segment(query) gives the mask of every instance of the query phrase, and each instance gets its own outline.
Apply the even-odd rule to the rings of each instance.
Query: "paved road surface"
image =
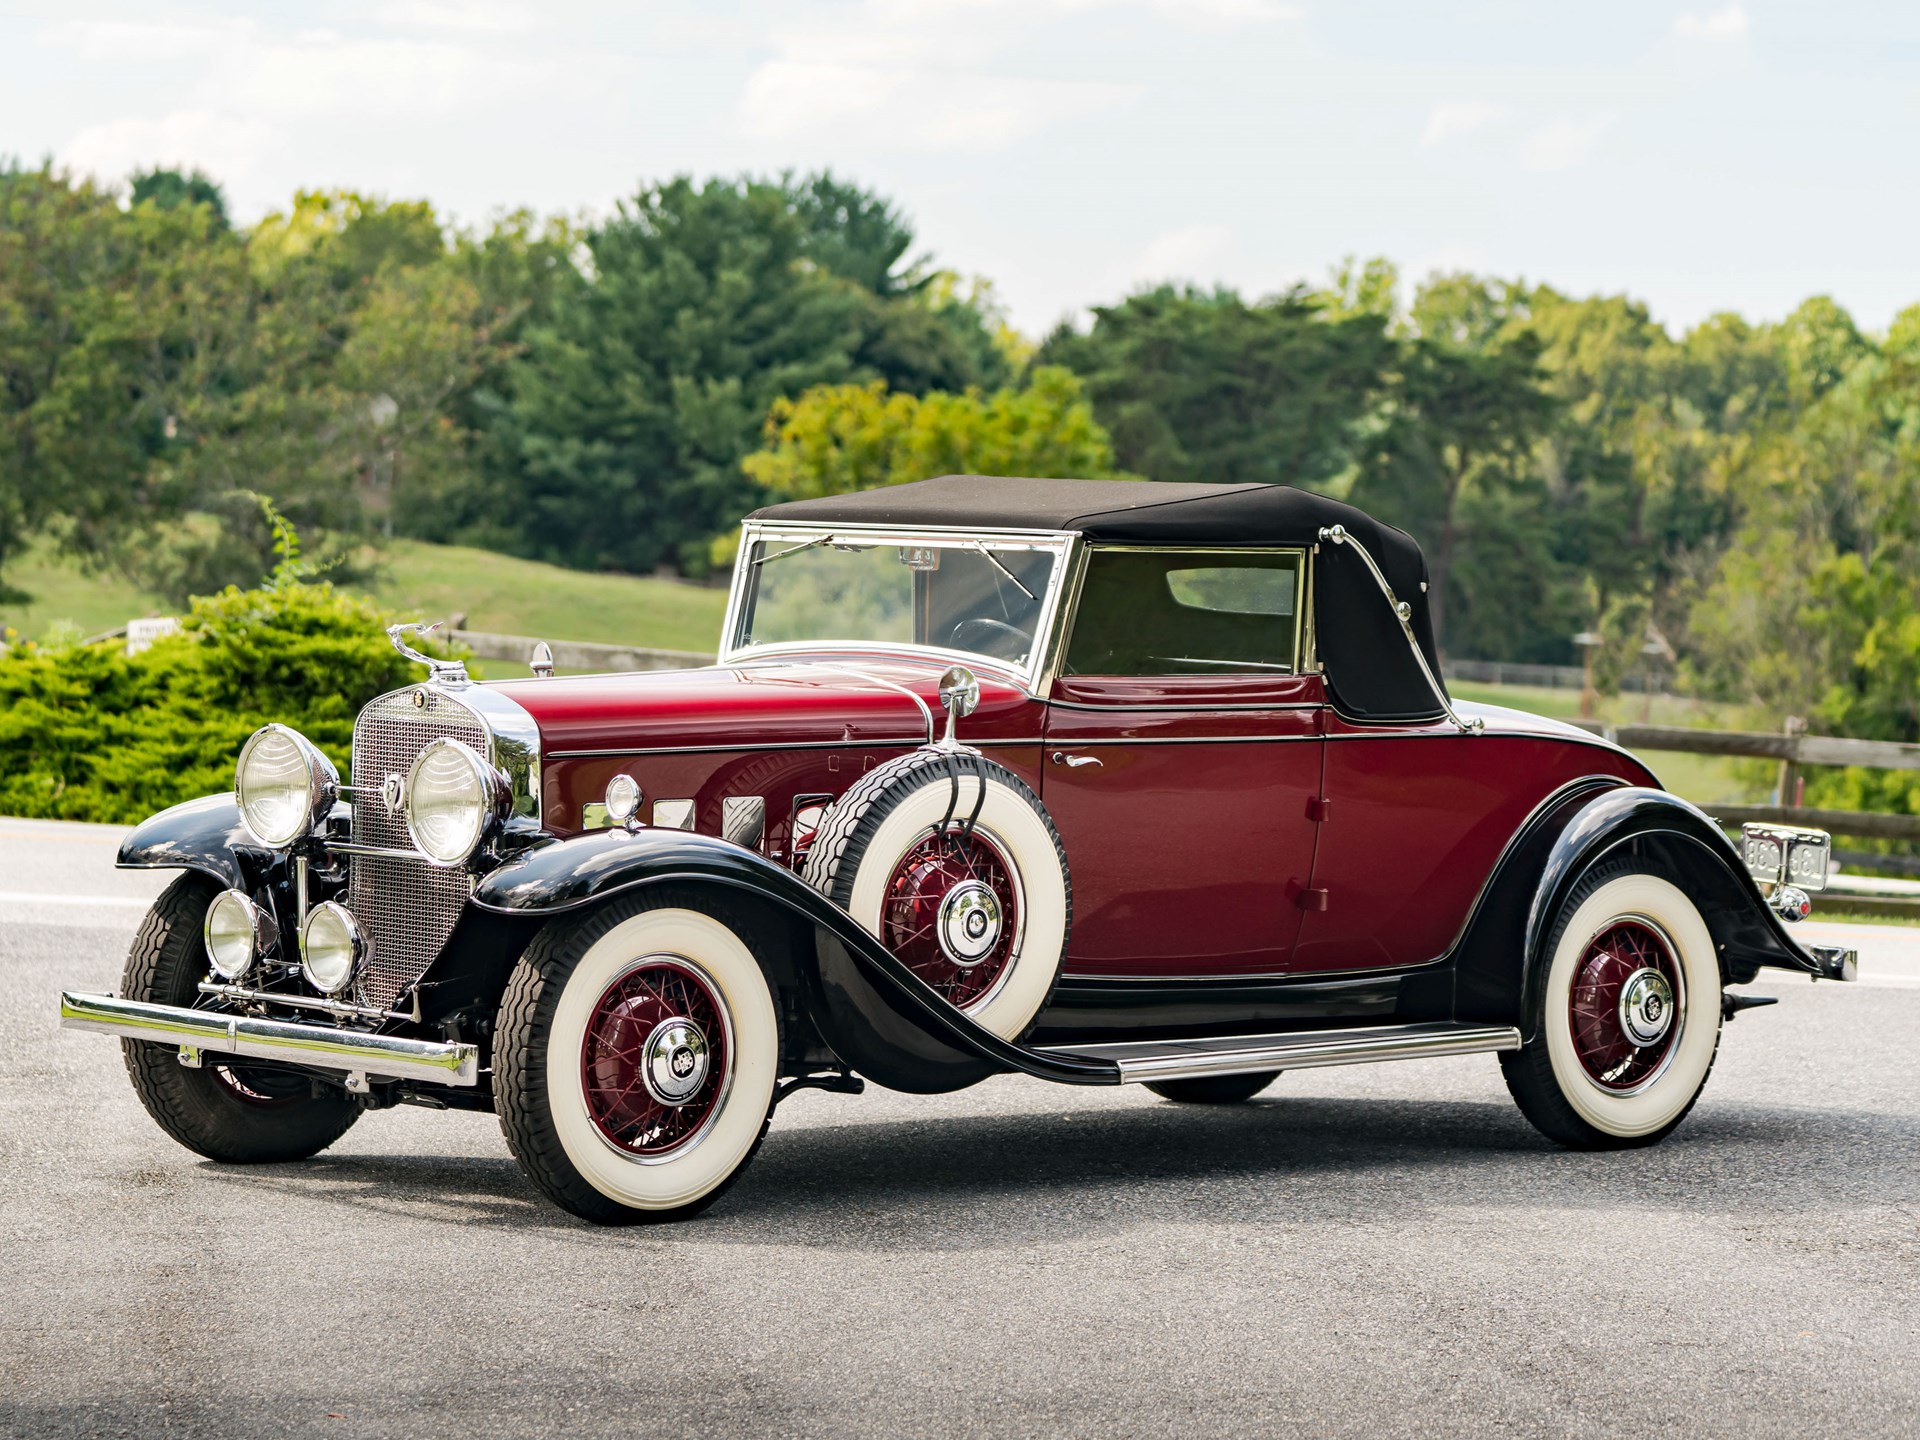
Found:
[[[1869,980],[1853,987],[1768,977],[1783,1003],[1734,1022],[1704,1100],[1676,1138],[1648,1152],[1585,1157],[1552,1149],[1519,1119],[1488,1057],[1299,1073],[1254,1105],[1210,1112],[1175,1109],[1138,1090],[1078,1092],[1008,1077],[947,1098],[799,1096],[783,1110],[752,1172],[702,1221],[659,1230],[597,1231],[544,1206],[517,1174],[490,1117],[401,1110],[368,1116],[332,1151],[308,1165],[246,1169],[209,1165],[162,1138],[136,1105],[111,1041],[54,1028],[57,985],[111,986],[154,878],[109,871],[114,831],[0,821],[0,1432],[90,1435],[852,1435],[1646,1435],[1913,1436],[1920,1415],[1920,930],[1852,929]]]

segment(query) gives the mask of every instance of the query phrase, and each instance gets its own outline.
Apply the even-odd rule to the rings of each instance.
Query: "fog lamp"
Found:
[[[217,975],[228,981],[237,981],[246,973],[259,953],[270,945],[274,932],[273,921],[243,891],[229,889],[218,894],[210,904],[203,921],[203,936],[210,966]]]
[[[365,942],[350,912],[336,902],[324,902],[312,908],[300,929],[301,971],[314,988],[328,995],[337,994],[349,984],[365,955]]]

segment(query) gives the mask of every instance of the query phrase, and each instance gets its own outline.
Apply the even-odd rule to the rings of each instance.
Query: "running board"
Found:
[[[1324,1067],[1381,1061],[1419,1059],[1520,1049],[1523,1040],[1518,1028],[1447,1022],[1215,1037],[1184,1040],[1105,1042],[1050,1046],[1039,1053],[1112,1063],[1120,1070],[1120,1084]]]

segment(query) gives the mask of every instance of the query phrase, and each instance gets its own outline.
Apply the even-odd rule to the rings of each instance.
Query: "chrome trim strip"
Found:
[[[1119,1069],[1121,1083],[1128,1083],[1335,1066],[1382,1061],[1434,1058],[1520,1049],[1523,1039],[1517,1027],[1435,1023],[1312,1032],[1289,1032],[1183,1041],[1141,1042],[1101,1042],[1047,1047],[1042,1053],[1113,1062]]]
[[[436,868],[447,869],[460,868],[439,866],[422,852],[416,850],[364,845],[332,839],[323,839],[320,844],[333,853],[412,861]]]
[[[1380,568],[1365,546],[1346,531],[1343,525],[1336,525],[1319,530],[1320,540],[1336,545],[1350,545],[1364,563],[1396,617],[1422,674],[1446,716],[1464,734],[1480,734],[1486,726],[1483,718],[1464,719],[1456,712],[1444,687],[1434,672],[1411,627],[1411,606],[1398,599]]]
[[[1315,710],[1326,708],[1320,701],[1259,703],[1255,702],[1238,702],[1230,704],[1170,703],[1148,703],[1106,704],[1055,699],[1045,702],[1052,708],[1093,713],[1140,712],[1194,712],[1205,713]]]
[[[61,1027],[320,1068],[459,1086],[473,1086],[478,1082],[479,1053],[476,1045],[411,1039],[134,1001],[114,996],[62,991],[60,1003]]]
[[[756,754],[783,751],[825,749],[853,750],[879,748],[915,748],[927,742],[917,737],[883,738],[861,741],[789,742],[778,744],[746,744],[738,743],[695,746],[674,746],[565,750],[553,751],[547,759],[614,758],[659,755],[749,752]],[[1028,743],[1043,743],[1037,740]]]

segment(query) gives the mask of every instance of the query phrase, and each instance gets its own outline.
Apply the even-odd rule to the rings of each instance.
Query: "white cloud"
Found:
[[[1584,160],[1616,118],[1613,114],[1601,114],[1581,121],[1561,120],[1546,126],[1530,139],[1526,148],[1526,160],[1531,169],[1543,171],[1567,169]]]
[[[83,59],[113,63],[167,63],[177,67],[193,113],[221,112],[284,120],[344,113],[358,117],[409,114],[441,115],[465,105],[491,104],[549,76],[552,68],[508,52],[497,55],[458,38],[352,38],[330,29],[301,29],[278,36],[247,20],[185,25],[113,21],[66,23],[43,31],[45,41],[75,50]],[[482,6],[474,13],[506,24],[507,6]],[[431,15],[439,6],[395,7]]]
[[[1749,31],[1748,15],[1739,3],[1732,3],[1720,10],[1704,15],[1683,12],[1674,22],[1673,33],[1682,38],[1715,41],[1730,41],[1744,39]]]
[[[1125,3],[1154,5],[1157,0],[878,0],[868,0],[833,22],[775,35],[775,55],[754,70],[743,86],[737,111],[743,132],[756,139],[811,137],[911,151],[984,151],[1005,148],[1052,124],[1122,107],[1141,93],[1140,85],[1006,73],[995,67],[1002,55],[1019,52],[1019,42],[1037,13]],[[1247,9],[1247,0],[1202,0],[1202,9],[1214,14]]]
[[[1428,118],[1420,143],[1423,149],[1436,146],[1453,137],[1467,134],[1506,114],[1504,107],[1483,101],[1446,102],[1435,106]]]
[[[179,110],[157,119],[127,117],[87,127],[74,136],[60,152],[59,162],[78,173],[89,174],[110,185],[117,185],[134,170],[158,167],[203,170],[227,186],[243,185],[284,138],[278,130],[258,120],[200,110]]]
[[[498,0],[463,0],[459,3],[440,3],[436,0],[401,0],[381,7],[376,12],[377,20],[390,27],[494,35],[521,34],[534,30],[539,17],[531,8]]]
[[[1163,232],[1148,243],[1125,268],[1120,280],[1127,285],[1175,280],[1193,280],[1205,282],[1215,278],[1233,239],[1232,228],[1219,224],[1200,223]]]

